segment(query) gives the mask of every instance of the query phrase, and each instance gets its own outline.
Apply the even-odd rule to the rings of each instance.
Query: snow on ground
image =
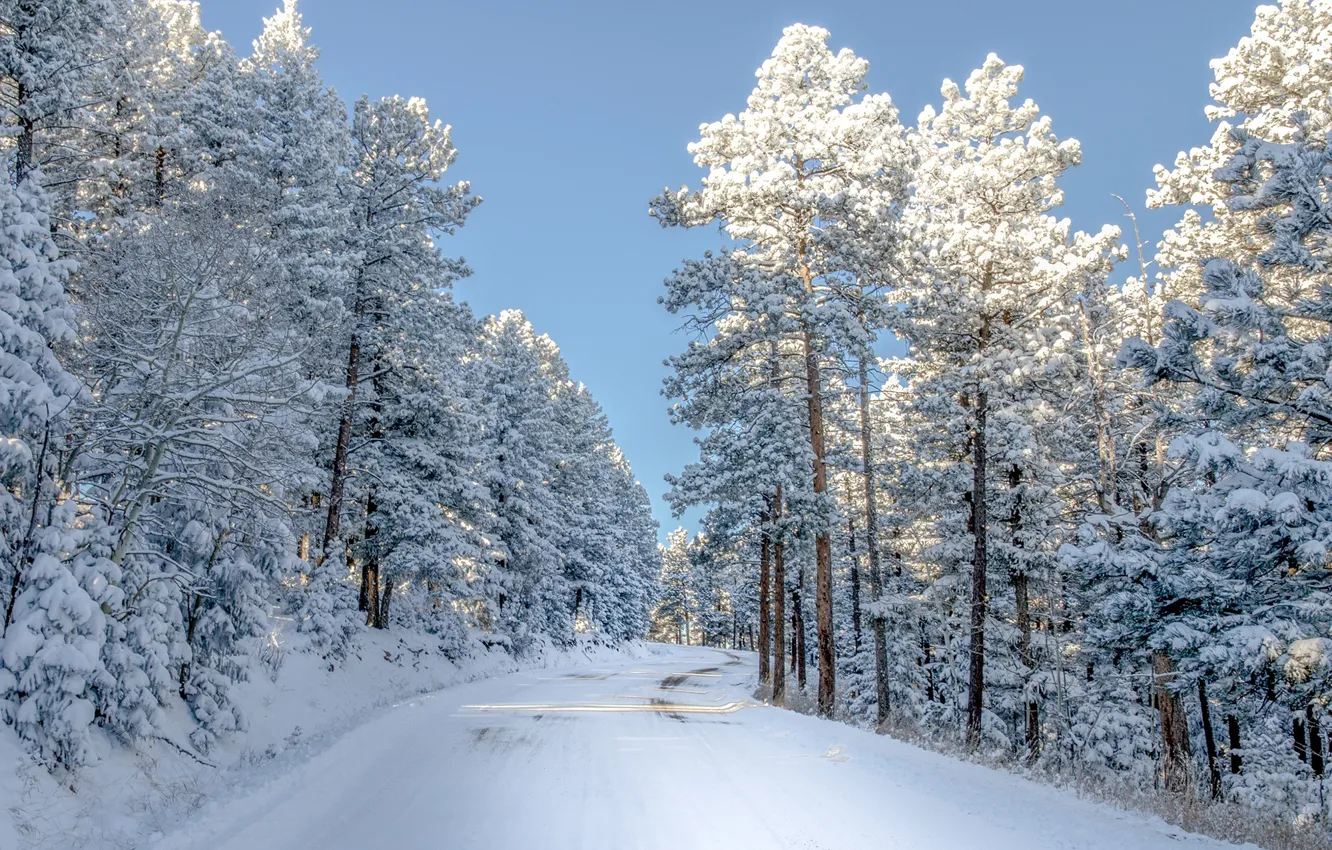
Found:
[[[370,630],[357,635],[358,651],[333,669],[317,654],[268,649],[256,655],[251,681],[238,685],[233,692],[249,721],[249,730],[220,742],[210,753],[201,756],[189,747],[190,723],[183,707],[168,715],[166,739],[134,751],[103,739],[98,761],[81,772],[72,792],[26,758],[11,728],[0,724],[0,849],[33,848],[136,850],[254,786],[285,782],[281,777],[296,775],[327,749],[343,745],[347,736],[386,713],[395,702],[462,683],[532,668],[557,669],[593,663],[629,663],[654,651],[640,642],[612,648],[585,640],[569,650],[548,650],[520,662],[498,649],[455,665],[440,652],[439,642],[428,635]]]
[[[1232,847],[1007,774],[955,760],[847,726],[761,705],[747,696],[754,683],[753,655],[696,648],[660,648],[654,658],[599,660],[571,671],[525,671],[400,701],[286,773],[274,773],[227,803],[206,805],[184,828],[157,841],[154,850],[361,850],[368,847],[389,850],[700,850],[704,848],[799,848],[803,850],[1146,850]]]

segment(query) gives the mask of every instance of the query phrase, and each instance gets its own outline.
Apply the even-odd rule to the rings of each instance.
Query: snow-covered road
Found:
[[[565,850],[673,850],[791,848],[814,850],[1031,850],[1155,850],[1227,846],[1184,833],[1159,821],[1133,816],[1001,773],[965,764],[850,727],[755,704],[748,694],[754,676],[753,655],[694,648],[672,648],[653,658],[560,672],[531,671],[462,686],[404,702],[350,733],[286,776],[206,812],[157,847],[208,850]]]

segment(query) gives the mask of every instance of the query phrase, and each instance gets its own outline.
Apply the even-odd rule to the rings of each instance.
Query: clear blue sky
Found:
[[[301,0],[300,8],[322,53],[322,74],[346,98],[395,94],[426,97],[434,115],[452,125],[460,155],[451,175],[469,180],[486,201],[445,249],[465,256],[476,272],[457,292],[481,314],[517,307],[559,344],[575,378],[586,383],[608,413],[618,441],[651,495],[664,531],[675,526],[661,498],[664,476],[695,457],[690,430],[669,424],[660,388],[663,358],[685,344],[670,316],[656,304],[662,280],[680,260],[721,242],[716,233],[665,231],[646,215],[647,200],[664,187],[696,183],[701,175],[685,151],[699,124],[742,109],[757,67],[769,55],[784,26],[797,21],[828,28],[833,48],[849,47],[871,62],[870,89],[889,92],[910,124],[927,102],[937,103],[942,78],[962,80],[991,52],[1027,68],[1025,91],[1052,117],[1056,133],[1081,140],[1085,163],[1065,179],[1066,213],[1084,231],[1123,221],[1116,192],[1140,209],[1155,163],[1171,163],[1177,151],[1205,143],[1212,133],[1203,116],[1211,74],[1208,63],[1249,32],[1254,0],[1122,0],[1110,4],[1053,0],[906,2],[793,2],[789,0],[671,0],[667,2],[440,2],[425,0]],[[205,25],[221,31],[242,55],[280,0],[202,0]],[[1174,212],[1141,216],[1144,237],[1152,244],[1175,218]]]

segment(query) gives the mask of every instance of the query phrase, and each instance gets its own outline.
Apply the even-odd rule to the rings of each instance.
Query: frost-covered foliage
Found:
[[[819,538],[830,546],[838,712],[898,733],[1132,794],[1157,789],[1234,804],[1295,824],[1323,823],[1332,680],[1332,598],[1327,590],[1332,521],[1332,278],[1332,157],[1328,155],[1332,2],[1286,0],[1257,10],[1252,33],[1214,64],[1213,140],[1158,170],[1148,204],[1190,207],[1160,242],[1155,275],[1141,250],[1133,277],[1116,281],[1116,265],[1129,257],[1117,228],[1077,234],[1058,216],[1065,172],[1081,163],[1082,149],[1018,92],[1024,71],[991,55],[962,85],[944,81],[941,106],[926,108],[914,129],[892,130],[887,96],[861,97],[863,60],[827,50],[824,30],[788,27],[744,112],[705,126],[690,151],[707,172],[701,189],[661,195],[649,210],[664,225],[719,221],[734,240],[726,250],[686,262],[667,281],[662,304],[694,334],[665,384],[675,420],[698,429],[699,458],[670,480],[674,508],[708,507],[703,529],[691,540],[677,532],[664,551],[658,637],[758,649],[762,694],[788,698],[827,657],[814,651],[808,575],[822,568]],[[888,330],[908,346],[905,356],[881,362],[867,354]]]
[[[480,646],[572,644],[577,631],[622,641],[645,634],[657,580],[656,523],[595,399],[571,377],[555,345],[514,312],[479,321],[449,290],[469,269],[440,248],[479,202],[466,183],[443,181],[458,155],[448,129],[419,98],[362,99],[351,109],[319,76],[316,50],[293,0],[274,13],[243,60],[217,34],[204,31],[197,4],[184,0],[0,3],[5,151],[0,198],[0,717],[50,769],[73,772],[97,753],[99,734],[125,746],[179,732],[169,709],[182,704],[194,722],[173,745],[201,753],[248,722],[232,686],[250,676],[262,647],[284,641],[283,628],[301,629],[335,671],[367,627],[407,627],[437,635],[442,649],[458,658]]]

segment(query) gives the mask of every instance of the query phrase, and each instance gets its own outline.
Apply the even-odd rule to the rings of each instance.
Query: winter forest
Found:
[[[1108,224],[1097,233],[1069,232],[1060,177],[1081,163],[1080,145],[1021,93],[1023,69],[992,55],[962,82],[943,81],[938,102],[907,124],[888,95],[865,91],[866,59],[829,46],[829,32],[798,24],[785,30],[746,103],[702,128],[689,150],[703,174],[698,184],[653,198],[650,211],[663,227],[721,226],[733,241],[730,248],[688,260],[668,278],[661,302],[689,332],[665,386],[675,420],[700,431],[697,459],[668,481],[673,508],[708,507],[699,533],[674,532],[664,553],[657,638],[757,648],[762,694],[774,702],[881,727],[891,735],[1125,793],[1165,793],[1328,828],[1324,776],[1332,726],[1332,602],[1328,548],[1332,541],[1332,281],[1327,264],[1332,225],[1332,64],[1332,3],[1287,0],[1258,10],[1251,34],[1213,65],[1212,138],[1178,140],[1190,151],[1157,172],[1146,205],[1177,208],[1178,224],[1160,237]],[[900,340],[901,356],[879,357],[884,339]]]
[[[517,653],[593,630],[617,641],[644,633],[658,568],[656,523],[596,401],[570,375],[557,347],[515,311],[478,319],[449,290],[469,269],[440,245],[480,202],[467,183],[444,182],[456,155],[449,132],[418,98],[345,103],[324,85],[294,1],[271,17],[247,59],[200,25],[198,4],[173,0],[20,0],[0,6],[0,59],[9,174],[0,193],[0,466],[0,578],[4,591],[4,637],[0,649],[0,713],[41,763],[64,772],[84,765],[94,730],[129,744],[160,735],[163,707],[184,701],[194,721],[188,742],[200,753],[245,721],[229,690],[250,674],[254,652],[285,623],[334,665],[357,647],[365,628],[424,630],[450,655],[465,656],[475,642],[497,643]]]
[[[660,482],[638,483],[601,407],[547,337],[515,309],[480,317],[452,291],[473,270],[448,244],[482,200],[457,174],[451,131],[419,97],[345,100],[325,82],[295,0],[269,17],[247,56],[205,26],[194,0],[0,0],[0,738],[64,792],[124,754],[164,751],[209,768],[263,711],[243,689],[299,656],[332,683],[374,660],[408,681],[426,653],[466,671],[486,657],[539,666],[567,652],[664,652],[640,641],[727,649],[728,663],[757,665],[729,705],[818,717],[1156,814],[1218,838],[1314,849],[1332,841],[1332,552],[1332,0],[1288,0],[1256,10],[1251,32],[1212,64],[1211,137],[1171,140],[1188,152],[1122,192],[1124,217],[1088,234],[1061,217],[1062,177],[1083,163],[1080,145],[1022,91],[1024,69],[992,55],[912,120],[865,82],[870,63],[820,26],[787,26],[744,103],[700,127],[687,149],[701,176],[648,202],[660,227],[720,230],[723,247],[684,260],[653,293],[679,329],[661,393],[671,421],[695,437],[697,457]],[[652,501],[662,489],[671,513],[703,517],[659,541]],[[1169,209],[1178,223],[1161,235],[1138,228],[1142,209]],[[576,710],[607,712],[604,693]],[[681,676],[729,676],[701,666]]]

